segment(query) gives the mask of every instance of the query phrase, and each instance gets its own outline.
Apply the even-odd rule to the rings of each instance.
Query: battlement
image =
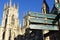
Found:
[[[15,4],[15,2],[13,6],[12,4],[12,0],[10,0],[10,1],[9,5],[8,2],[4,4],[4,9],[6,9],[12,7],[18,9],[18,5]]]

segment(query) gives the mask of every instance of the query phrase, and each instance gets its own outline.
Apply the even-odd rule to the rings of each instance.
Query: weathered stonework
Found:
[[[10,0],[10,5],[8,5],[8,3],[4,5],[4,9],[3,13],[2,24],[0,28],[0,40],[15,40],[16,39],[17,40],[17,36],[20,35],[20,29],[19,25],[18,12],[18,8],[14,3],[14,6],[12,6],[12,1]]]

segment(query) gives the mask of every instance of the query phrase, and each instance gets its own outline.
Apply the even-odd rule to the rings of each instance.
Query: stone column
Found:
[[[6,28],[5,32],[5,36],[4,40],[9,40],[9,28]]]
[[[3,31],[4,31],[2,27],[0,29],[0,40],[4,39],[3,38]]]
[[[15,34],[13,30],[11,30],[11,40],[14,40],[14,34]]]

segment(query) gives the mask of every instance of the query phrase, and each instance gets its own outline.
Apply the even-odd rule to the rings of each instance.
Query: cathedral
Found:
[[[18,18],[19,16],[18,16],[18,5],[17,5],[14,3],[14,5],[12,5],[12,0],[10,0],[10,3],[9,4],[7,3],[4,4],[4,11],[3,10],[2,25],[0,26],[0,40],[60,40],[60,38],[59,38],[60,36],[59,36],[60,34],[59,33],[60,33],[60,31],[54,34],[52,34],[53,35],[47,36],[47,37],[44,37],[44,34],[48,33],[49,34],[50,33],[50,30],[41,30],[41,29],[39,29],[37,26],[35,29],[33,28],[33,24],[35,24],[34,27],[35,27],[36,24],[39,24],[40,26],[42,26],[40,25],[41,23],[39,24],[39,23],[41,20],[36,21],[36,22],[38,22],[38,23],[35,23],[35,21],[33,20],[32,21],[29,18],[35,18],[31,16],[31,17],[30,16],[29,14],[30,12],[27,12],[27,15],[24,16],[24,18],[23,18],[23,25],[21,29],[19,24],[19,18]],[[45,14],[49,14],[49,8],[47,3],[46,0],[43,0],[43,5],[42,5],[42,13],[44,16]],[[57,10],[59,10],[56,7],[58,7],[58,5],[57,4],[60,3],[60,1],[59,0],[55,0],[55,2],[56,4],[54,4],[53,8],[51,13],[53,13],[55,15],[57,14]],[[48,23],[48,21],[47,20],[49,20],[49,18],[43,18],[45,21],[43,22],[43,20],[42,21],[43,23],[45,22],[45,23]],[[55,29],[52,29],[52,30],[55,30],[56,29],[57,31],[59,28],[56,27]],[[46,26],[47,24],[42,24]],[[51,33],[53,33],[54,31],[52,31]],[[36,18],[38,19],[37,17],[35,17]],[[50,20],[52,20],[51,18]],[[36,16],[35,14],[33,16],[35,15]],[[48,24],[51,25],[51,24]],[[39,16],[39,15],[38,16]],[[42,17],[42,16],[41,16]],[[31,22],[30,21],[31,21]],[[60,22],[60,21],[59,22]],[[31,26],[32,25],[32,26]],[[55,26],[55,25],[54,25]],[[31,27],[30,27],[31,26]],[[32,28],[33,28],[33,29]]]
[[[4,3],[4,8],[2,20],[2,24],[0,28],[0,40],[16,40],[14,39],[19,40],[15,38],[20,34],[21,34],[20,31],[19,21],[18,14],[18,6],[14,5],[16,4],[12,5],[12,0],[10,0],[10,4],[6,3],[5,5]]]

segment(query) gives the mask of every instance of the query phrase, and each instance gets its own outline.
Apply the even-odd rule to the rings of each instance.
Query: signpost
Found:
[[[56,23],[53,23],[53,21],[57,20],[55,19],[57,15],[53,14],[42,14],[34,12],[29,12],[28,17],[29,15],[29,19],[26,20],[29,20],[29,28],[31,29],[35,29],[48,30],[59,30],[58,24],[58,20]],[[47,20],[44,19],[47,18]]]
[[[26,25],[25,25],[27,29],[27,34],[28,36],[27,37],[29,37],[30,34],[29,32],[30,32],[30,30],[34,30],[32,32],[34,31],[34,32],[37,32],[35,33],[35,40],[39,39],[39,37],[42,39],[44,38],[42,37],[42,30],[50,30],[48,33],[45,34],[43,34],[44,35],[44,37],[50,36],[49,35],[51,35],[55,33],[58,31],[59,32],[60,29],[60,14],[59,13],[60,13],[60,5],[59,5],[60,3],[55,3],[55,6],[58,9],[53,12],[55,13],[55,11],[57,11],[57,13],[56,14],[53,14],[51,13],[50,15],[49,13],[28,12],[28,14],[24,17],[25,18],[25,23]],[[41,35],[39,36],[40,33]],[[57,1],[57,0],[54,0]],[[29,30],[29,29],[31,29]],[[41,32],[39,33],[39,32]],[[39,30],[39,31],[38,31]],[[57,35],[57,34],[56,34]],[[42,38],[41,37],[42,37]],[[28,39],[27,39],[28,40]],[[44,39],[45,40],[45,39]]]
[[[48,25],[38,25],[32,24],[28,27],[30,27],[30,29],[35,29],[46,30],[59,30],[58,26]]]

